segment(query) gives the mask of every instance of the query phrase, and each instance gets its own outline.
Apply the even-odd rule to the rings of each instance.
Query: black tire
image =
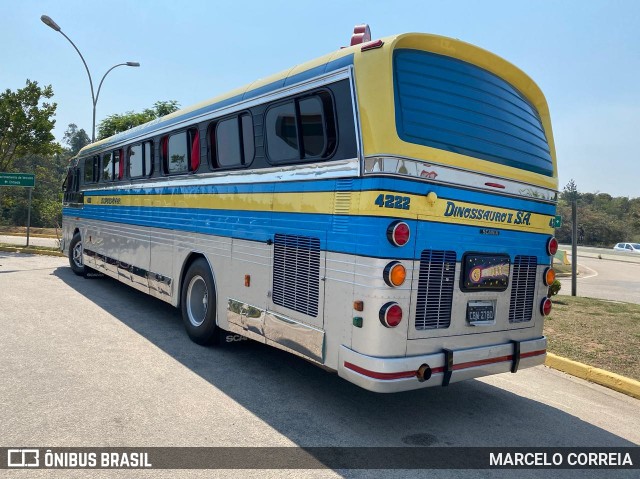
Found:
[[[217,343],[219,338],[218,329],[216,322],[216,293],[212,273],[206,260],[200,257],[190,265],[184,278],[181,289],[181,307],[183,320],[187,333],[192,341],[201,345],[208,345]]]
[[[88,269],[84,266],[82,256],[83,248],[82,239],[80,233],[76,233],[73,237],[69,245],[69,260],[70,266],[75,274],[84,277]]]

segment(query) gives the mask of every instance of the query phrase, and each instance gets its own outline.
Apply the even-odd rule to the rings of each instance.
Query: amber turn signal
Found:
[[[406,268],[398,261],[393,261],[387,264],[383,272],[383,278],[385,282],[388,286],[395,287],[401,286],[404,282],[406,278]]]
[[[546,268],[544,273],[543,280],[545,286],[550,286],[554,281],[556,277],[556,273],[553,269],[549,267],[550,268]]]

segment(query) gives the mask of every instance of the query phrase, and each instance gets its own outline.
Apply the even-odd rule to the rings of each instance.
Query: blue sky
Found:
[[[366,1],[354,0],[292,1],[135,0],[88,0],[28,1],[0,0],[0,90],[22,88],[27,78],[52,85],[58,105],[55,135],[60,141],[68,124],[73,122],[91,134],[91,98],[88,80],[80,59],[66,39],[40,22],[42,13],[51,16],[82,51],[96,83],[112,65],[127,61],[139,61],[141,68],[121,67],[108,74],[99,97],[97,121],[112,113],[143,110],[159,100],[176,100],[185,107],[347,45],[355,23],[369,23],[374,37],[414,31],[439,34],[464,40],[496,53],[521,68],[535,80],[546,95],[551,111],[559,168],[561,188],[573,177],[581,191],[599,192],[636,197],[640,196],[640,26],[640,2],[633,0],[548,0],[526,1],[478,0]]]

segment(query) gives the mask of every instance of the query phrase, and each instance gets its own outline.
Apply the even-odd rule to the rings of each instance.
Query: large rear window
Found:
[[[397,131],[401,140],[457,153],[553,177],[553,165],[547,140],[537,111],[518,90],[494,74],[466,62],[445,56],[416,50],[400,49],[394,53],[394,81]]]

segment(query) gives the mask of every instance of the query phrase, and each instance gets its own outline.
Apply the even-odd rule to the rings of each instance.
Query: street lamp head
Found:
[[[140,65],[140,63],[138,62],[126,62],[127,67],[128,66],[135,67],[139,67]]]
[[[58,24],[54,21],[48,16],[46,15],[42,15],[41,17],[41,21],[54,30],[58,32],[62,31]]]

